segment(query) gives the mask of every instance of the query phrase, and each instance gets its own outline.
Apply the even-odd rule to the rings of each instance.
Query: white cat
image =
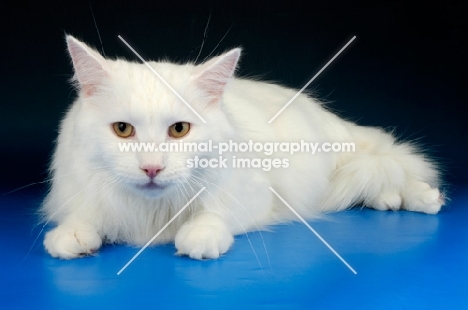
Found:
[[[302,94],[269,125],[268,121],[298,92],[275,84],[233,77],[241,51],[234,49],[201,65],[148,62],[204,119],[206,124],[192,111],[144,64],[105,59],[97,52],[71,36],[65,38],[75,71],[74,79],[79,95],[63,119],[51,168],[52,180],[51,188],[42,208],[46,219],[59,225],[45,235],[44,246],[53,257],[71,259],[95,253],[104,242],[144,245],[203,187],[207,187],[178,218],[163,231],[154,243],[175,242],[178,253],[195,259],[217,258],[231,247],[234,235],[275,223],[294,220],[295,216],[268,188],[273,187],[301,216],[311,219],[324,212],[343,210],[357,203],[380,210],[396,210],[403,209],[434,214],[440,210],[443,200],[438,188],[438,172],[433,164],[408,143],[396,142],[394,137],[380,129],[359,126],[339,118],[325,109],[319,102]],[[192,158],[217,158],[218,154],[203,152],[120,152],[118,142],[143,142],[160,143],[181,140],[188,142],[212,141],[216,143],[227,141],[291,142],[303,140],[313,142],[355,142],[355,152],[307,154],[273,154],[288,161],[289,168],[274,168],[270,171],[256,168],[190,168],[186,162]],[[264,154],[243,155],[267,158]]]

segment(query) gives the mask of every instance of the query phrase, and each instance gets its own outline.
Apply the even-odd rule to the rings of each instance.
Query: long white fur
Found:
[[[343,210],[358,202],[380,210],[404,209],[436,214],[443,204],[436,167],[410,144],[397,142],[392,135],[376,128],[361,127],[337,117],[311,97],[301,95],[270,125],[267,121],[296,94],[296,90],[265,82],[233,78],[240,54],[240,49],[234,49],[201,65],[149,62],[203,117],[208,123],[203,123],[144,65],[121,60],[104,59],[100,54],[71,36],[67,36],[68,49],[75,69],[75,82],[79,95],[63,119],[51,167],[52,185],[42,208],[45,220],[59,224],[47,234],[44,241],[45,248],[54,257],[69,259],[93,253],[105,242],[144,245],[202,186],[208,189],[156,239],[155,243],[174,242],[179,253],[197,259],[218,257],[230,248],[234,235],[275,223],[293,220],[293,214],[274,197],[268,187],[272,187],[303,216],[310,219],[326,212]],[[196,169],[187,167],[186,160],[195,156],[216,158],[216,154],[192,153],[136,153],[119,151],[118,142],[169,142],[168,127],[180,121],[190,122],[192,128],[183,141],[221,141],[296,142],[302,140],[314,142],[355,142],[355,153],[280,154],[289,160],[289,168],[274,169],[268,172],[258,169]],[[140,166],[159,165],[165,168],[155,179],[158,184],[166,186],[163,190],[138,188],[150,181]],[[126,122],[135,126],[136,136],[124,140],[116,135],[111,128],[113,122]]]

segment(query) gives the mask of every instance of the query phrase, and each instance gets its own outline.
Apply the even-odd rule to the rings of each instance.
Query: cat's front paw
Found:
[[[227,252],[233,243],[234,239],[232,235],[225,225],[221,223],[204,224],[199,221],[194,221],[183,225],[178,232],[175,238],[175,247],[176,245],[178,255],[187,255],[194,259],[215,259],[226,252]]]
[[[49,254],[53,257],[64,259],[73,259],[93,254],[102,246],[102,239],[94,230],[84,229],[76,229],[59,226],[58,227],[47,233],[44,240],[44,245]]]

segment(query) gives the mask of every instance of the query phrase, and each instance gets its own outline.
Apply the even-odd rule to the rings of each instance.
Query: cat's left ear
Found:
[[[218,102],[221,98],[226,86],[235,73],[235,70],[240,57],[241,51],[239,47],[224,54],[214,58],[205,63],[198,66],[194,77],[196,85],[206,94],[210,101],[210,103]]]

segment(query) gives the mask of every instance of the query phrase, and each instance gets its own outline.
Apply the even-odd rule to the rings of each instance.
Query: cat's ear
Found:
[[[224,54],[214,58],[205,63],[198,66],[196,71],[195,80],[197,86],[206,94],[210,101],[210,103],[218,102],[222,95],[227,84],[234,74],[241,52],[241,48],[236,48]]]
[[[92,49],[82,42],[79,41],[72,36],[68,35],[67,34],[66,39],[69,53],[73,63],[75,74],[74,79],[77,83],[80,91],[83,96],[86,97],[92,96],[99,88],[99,86],[103,84],[104,80],[108,77],[108,73],[105,68],[105,59],[97,52]]]

